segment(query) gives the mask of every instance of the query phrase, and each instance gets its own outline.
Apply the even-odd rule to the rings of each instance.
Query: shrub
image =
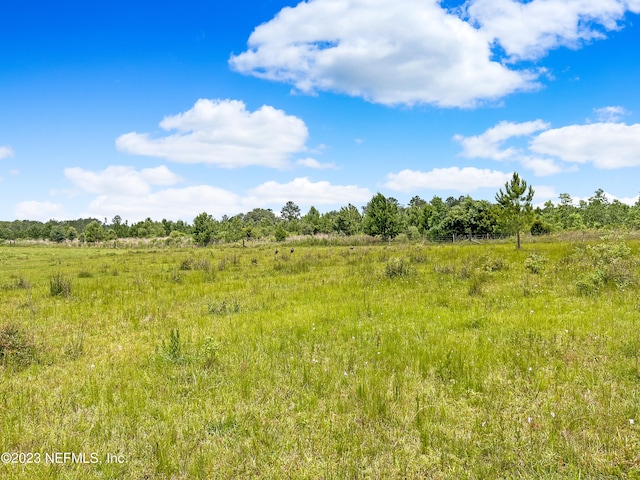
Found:
[[[71,281],[59,273],[54,276],[50,278],[50,292],[51,296],[62,296],[69,297],[71,292]]]
[[[573,257],[574,261],[578,264],[578,268],[584,272],[579,276],[575,283],[578,293],[582,295],[591,295],[598,292],[607,285],[623,288],[636,283],[636,262],[631,255],[631,250],[621,237],[605,236],[599,244],[576,247]]]
[[[532,253],[526,260],[525,258],[524,266],[528,271],[534,274],[541,273],[545,268],[546,260],[547,260],[545,256],[536,253]]]
[[[11,322],[0,327],[0,365],[8,367],[23,368],[37,361],[35,344],[32,338],[19,327]]]
[[[388,260],[385,269],[385,275],[389,278],[402,277],[406,277],[412,275],[412,270],[409,265],[409,262],[406,262],[404,258],[392,258]]]

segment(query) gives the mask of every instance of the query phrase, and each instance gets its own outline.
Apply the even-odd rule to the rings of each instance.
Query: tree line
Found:
[[[640,229],[640,200],[631,206],[617,200],[609,201],[602,190],[598,189],[588,200],[581,200],[577,203],[566,193],[560,194],[558,202],[547,201],[542,207],[532,208],[534,192],[517,173],[496,195],[495,202],[473,199],[470,195],[444,198],[435,196],[429,201],[415,195],[407,205],[401,205],[397,199],[378,193],[364,206],[359,208],[351,204],[322,214],[313,206],[305,213],[292,201],[287,202],[277,215],[270,209],[255,208],[249,212],[217,219],[205,212],[196,216],[192,222],[166,220],[156,221],[149,219],[130,224],[117,215],[111,221],[89,218],[67,221],[50,220],[46,222],[24,220],[0,221],[0,240],[28,239],[61,242],[68,240],[91,243],[123,238],[192,237],[195,244],[202,246],[217,242],[233,242],[243,240],[271,238],[281,241],[292,235],[332,234],[348,236],[363,234],[389,239],[404,235],[410,239],[421,238],[433,240],[452,236],[516,234],[520,246],[519,233],[546,234],[561,231],[612,228]]]

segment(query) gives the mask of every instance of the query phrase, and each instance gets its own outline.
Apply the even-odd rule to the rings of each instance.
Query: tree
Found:
[[[367,235],[380,236],[385,240],[393,238],[400,232],[400,223],[398,206],[397,202],[388,199],[380,193],[377,193],[366,206],[363,223],[364,231]]]
[[[91,221],[86,227],[84,231],[84,237],[87,243],[92,243],[103,240],[104,235],[104,230],[102,224],[98,221]]]
[[[527,190],[527,184],[525,180],[520,178],[518,174],[514,171],[511,181],[505,184],[505,190],[500,189],[495,198],[501,209],[501,218],[505,227],[511,232],[516,234],[517,240],[517,248],[520,249],[521,245],[520,234],[533,220],[533,212],[532,203],[534,191],[530,185]]]
[[[195,243],[199,246],[206,246],[212,241],[215,228],[215,222],[211,215],[204,212],[194,218],[192,233]]]
[[[288,201],[283,207],[281,211],[281,216],[284,220],[291,221],[299,219],[301,214],[300,208],[292,201]]]
[[[49,233],[49,240],[54,242],[59,243],[63,242],[66,238],[66,233],[64,228],[60,225],[56,225],[51,228],[51,229]]]
[[[319,211],[313,206],[311,206],[309,211],[306,215],[302,217],[302,226],[304,234],[315,234],[319,232],[320,228],[320,220],[321,216]]]
[[[342,207],[337,215],[336,224],[336,228],[338,232],[348,236],[353,235],[359,232],[362,218],[357,208],[353,204],[348,204],[348,206]]]

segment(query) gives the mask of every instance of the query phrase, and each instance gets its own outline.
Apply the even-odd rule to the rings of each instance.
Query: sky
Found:
[[[576,200],[588,198],[601,188],[612,199],[634,204],[640,189],[640,0],[470,0],[466,2],[426,0],[248,0],[243,2],[80,0],[6,0],[0,3],[0,220],[59,220],[91,217],[110,220],[117,215],[129,221],[170,219],[191,222],[201,211],[220,218],[262,207],[279,211],[288,200],[297,203],[304,214],[313,205],[323,213],[351,203],[361,208],[378,191],[406,205],[416,194],[425,199],[466,195],[491,201],[516,171],[534,188],[537,206],[566,192]]]

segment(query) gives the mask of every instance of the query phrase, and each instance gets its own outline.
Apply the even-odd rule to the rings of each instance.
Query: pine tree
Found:
[[[517,240],[517,249],[521,247],[520,233],[533,221],[533,210],[532,203],[534,192],[531,186],[527,187],[527,183],[514,172],[511,181],[505,184],[505,192],[501,188],[495,198],[502,210],[502,221],[509,231],[516,234]]]

